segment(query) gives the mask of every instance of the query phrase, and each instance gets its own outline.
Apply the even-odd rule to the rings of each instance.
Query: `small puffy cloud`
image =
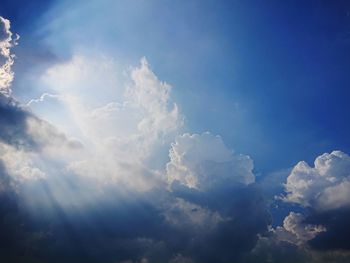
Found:
[[[17,34],[15,38],[10,30],[10,21],[0,16],[0,92],[5,95],[9,96],[11,93],[11,89],[10,87],[14,77],[14,74],[12,70],[12,66],[14,62],[14,55],[9,50],[15,45],[19,37]]]
[[[299,162],[293,169],[286,182],[285,187],[287,194],[284,199],[285,201],[299,204],[305,207],[312,207],[319,210],[330,210],[350,206],[350,156],[340,151],[332,151],[334,152],[324,154],[316,158],[314,163],[314,167],[310,167],[306,162]]]
[[[278,240],[289,242],[293,243],[297,245],[301,245],[314,238],[319,234],[326,231],[325,227],[318,225],[314,225],[305,223],[305,216],[299,213],[292,212],[286,217],[283,222],[283,227],[277,227],[275,231]]]
[[[235,154],[225,146],[221,138],[207,132],[202,134],[195,134],[191,135],[187,133],[177,137],[175,141],[172,145],[169,153],[170,161],[167,165],[167,176],[170,183],[177,181],[190,188],[204,189],[223,182],[249,184],[253,183],[255,179],[253,172],[253,160],[248,156]]]

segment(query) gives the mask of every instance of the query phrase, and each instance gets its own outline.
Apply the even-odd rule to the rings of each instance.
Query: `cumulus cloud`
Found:
[[[29,252],[31,261],[66,262],[74,258],[79,261],[108,262],[225,262],[238,261],[254,247],[260,234],[266,232],[271,219],[253,173],[253,161],[249,156],[237,154],[228,148],[220,137],[209,133],[195,134],[183,133],[184,117],[171,97],[171,86],[158,78],[145,58],[125,75],[128,85],[122,85],[117,72],[119,68],[115,61],[107,58],[80,55],[64,62],[50,67],[39,80],[49,88],[47,92],[23,106],[11,97],[9,89],[0,96],[0,122],[4,128],[0,132],[0,170],[6,174],[6,180],[1,181],[1,188],[7,189],[6,196],[14,193],[14,204],[24,210],[15,215],[19,223],[10,223],[11,229],[23,226],[25,244],[19,247],[17,241],[15,248],[22,253]],[[69,116],[65,118],[57,112],[64,122],[69,118],[84,144],[68,136],[53,124],[36,114],[51,99],[58,100]],[[6,211],[1,216],[7,218],[10,212]]]
[[[283,223],[283,227],[277,227],[275,231],[278,240],[289,242],[298,245],[302,245],[316,237],[319,234],[326,231],[325,227],[318,225],[314,225],[305,223],[305,216],[299,213],[292,212],[284,219]]]
[[[165,213],[167,220],[176,226],[182,221],[182,228],[177,231],[184,232],[187,237],[183,242],[187,249],[178,252],[187,257],[196,262],[239,262],[255,245],[258,239],[258,235],[264,233],[267,229],[270,219],[265,202],[259,189],[255,183],[255,177],[253,173],[253,162],[249,156],[238,154],[227,148],[220,136],[215,136],[208,132],[201,134],[184,134],[176,137],[169,151],[170,160],[166,166],[166,175],[171,193],[177,197],[176,201]]]
[[[129,83],[125,90],[122,102],[111,101],[96,107],[83,96],[78,96],[66,89],[64,95],[58,95],[73,117],[78,129],[82,132],[87,145],[87,150],[84,156],[67,165],[68,169],[78,175],[89,178],[93,178],[102,183],[119,183],[138,190],[149,190],[162,180],[160,173],[168,159],[166,154],[170,143],[183,126],[183,116],[179,113],[177,105],[170,98],[171,86],[157,78],[147,61],[143,57],[139,66],[130,68],[128,78]],[[89,63],[82,65],[74,57],[71,63],[67,62],[59,66],[53,66],[53,69],[47,71],[46,81],[57,78],[61,73],[67,71],[66,67],[78,73],[75,79],[79,77],[80,71],[74,67],[80,67],[85,71],[90,72]],[[59,94],[59,89],[53,85],[49,86]],[[114,64],[106,64],[117,70]],[[90,63],[93,69],[96,63]],[[85,81],[89,77],[84,74]],[[34,100],[40,104],[41,100]],[[121,87],[109,87],[117,89]],[[86,61],[86,57],[81,60]],[[92,77],[96,79],[96,74]],[[104,75],[104,79],[109,77]]]
[[[65,87],[63,97],[54,86],[49,86],[74,116],[77,126],[83,131],[85,148],[82,153],[62,165],[66,168],[58,173],[65,183],[54,176],[45,178],[43,196],[50,192],[49,204],[54,203],[72,222],[69,226],[82,236],[79,216],[73,212],[83,210],[82,215],[95,229],[95,233],[99,234],[107,229],[110,235],[97,238],[104,248],[97,251],[100,259],[112,259],[116,262],[139,262],[143,259],[153,262],[230,262],[244,254],[254,247],[260,233],[266,231],[270,219],[264,201],[258,188],[254,183],[253,162],[248,156],[236,154],[226,147],[221,138],[208,133],[200,134],[181,134],[184,118],[171,98],[171,85],[159,80],[146,60],[142,59],[140,65],[129,70],[130,83],[121,102],[111,100],[96,107],[83,96],[78,96]],[[66,66],[75,72],[73,84],[80,73],[79,68],[88,71],[88,62],[83,65],[74,60],[52,68],[44,79],[56,79],[55,74],[66,72]],[[49,96],[44,96],[29,103],[38,106]],[[191,176],[197,179],[195,187],[188,183]],[[90,251],[95,244],[92,240],[86,244]],[[62,228],[56,227],[53,232],[57,235]],[[72,199],[78,208],[72,209]],[[55,251],[67,250],[66,246]],[[89,76],[84,74],[85,82]],[[74,191],[69,188],[74,184]],[[94,80],[98,83],[95,73]],[[90,229],[86,226],[86,233]]]
[[[288,177],[285,185],[285,189],[287,193],[283,200],[287,202],[298,204],[306,209],[306,217],[299,216],[302,220],[302,226],[314,225],[319,227],[313,229],[311,236],[301,228],[297,227],[300,223],[289,229],[296,233],[295,237],[298,242],[305,242],[302,240],[307,240],[307,244],[313,249],[317,250],[317,256],[323,250],[330,250],[349,249],[349,241],[350,229],[348,225],[350,218],[350,209],[349,205],[350,191],[350,158],[347,154],[340,151],[334,151],[330,153],[325,153],[315,159],[314,167],[310,167],[306,162],[299,162],[293,169]],[[298,218],[294,214],[293,218]],[[292,222],[296,220],[287,220]]]
[[[5,95],[9,96],[11,93],[11,89],[10,87],[14,77],[14,74],[12,70],[12,66],[14,62],[14,55],[9,50],[15,45],[17,40],[20,38],[17,34],[15,38],[13,38],[13,34],[10,30],[10,21],[0,16],[0,92]]]
[[[336,209],[342,207],[348,207],[350,203],[350,157],[346,154],[340,151],[332,151],[334,152],[324,154],[316,158],[314,163],[314,167],[310,167],[306,162],[299,162],[293,169],[286,182],[285,187],[287,194],[284,200],[288,202],[296,203],[306,207],[312,207],[319,210],[327,210]]]
[[[349,183],[350,159],[348,155],[340,151],[334,151],[330,153],[325,153],[317,157],[314,162],[314,166],[309,166],[306,162],[302,161],[295,165],[286,178],[283,174],[280,178],[286,181],[284,188],[286,195],[282,198],[284,209],[292,208],[287,205],[291,203],[301,207],[292,209],[297,209],[302,212],[291,212],[283,219],[283,226],[271,227],[269,232],[265,235],[261,236],[251,254],[247,257],[246,262],[310,262],[314,263],[329,262],[347,262],[349,259],[349,240],[350,230],[348,223],[350,219],[349,198]]]
[[[171,86],[164,82],[159,81],[155,74],[151,70],[146,58],[142,58],[140,67],[132,70],[131,77],[135,84],[129,89],[127,91],[126,95],[130,102],[146,111],[146,115],[138,124],[138,128],[149,135],[156,133],[167,133],[175,130],[182,125],[183,120],[181,115],[179,115],[178,109],[175,103],[170,104],[170,94]]]
[[[255,262],[263,263],[267,262],[282,263],[288,262],[293,263],[321,263],[320,256],[318,252],[311,249],[308,242],[320,234],[326,231],[325,227],[318,225],[311,224],[306,222],[306,216],[300,213],[290,212],[283,221],[283,225],[275,228],[270,227],[270,231],[259,237],[259,239],[256,245],[250,254],[245,258],[244,262],[252,263]],[[330,257],[330,259],[335,260],[335,257]],[[331,261],[335,263],[339,261]]]
[[[177,181],[186,186],[191,188],[206,189],[218,183],[240,183],[248,185],[254,182],[255,178],[253,172],[253,162],[249,156],[235,154],[225,146],[220,136],[214,136],[208,132],[201,134],[185,134],[178,136],[172,145],[169,153],[170,161],[167,165],[167,176],[170,183]]]

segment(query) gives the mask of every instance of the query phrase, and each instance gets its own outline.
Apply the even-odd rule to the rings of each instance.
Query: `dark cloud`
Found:
[[[2,161],[0,159],[0,234],[0,262],[22,262],[26,259],[26,255],[31,253],[32,244],[30,238],[31,234],[26,232],[27,223],[30,223],[22,213],[18,200],[18,196],[13,186],[11,177],[8,174]]]
[[[350,250],[350,224],[349,226],[350,218],[350,208],[343,208],[339,209],[335,209],[330,211],[318,212],[313,212],[305,221],[314,224],[322,225],[328,230],[321,233],[309,242],[311,247],[318,250],[322,250],[341,249]]]
[[[156,190],[145,193],[135,193],[113,187],[105,187],[103,196],[94,199],[87,206],[72,206],[73,200],[82,195],[89,195],[89,189],[82,185],[68,188],[65,194],[72,202],[65,204],[56,194],[50,178],[32,183],[38,198],[47,200],[38,210],[28,210],[23,196],[17,195],[15,190],[8,187],[7,198],[11,197],[12,201],[2,202],[8,204],[6,211],[1,210],[1,218],[7,217],[14,210],[12,220],[1,226],[8,229],[8,237],[2,240],[15,248],[7,252],[8,256],[17,255],[19,251],[35,262],[120,262],[124,261],[141,262],[146,259],[150,262],[163,262],[187,260],[186,262],[228,262],[237,261],[254,248],[260,234],[266,232],[270,219],[257,185],[246,186],[242,185],[223,187],[206,192],[202,192],[189,189],[176,189],[172,192],[165,190]],[[180,224],[175,224],[169,221],[169,210],[178,200],[183,200],[170,215],[172,220],[181,219]],[[23,262],[23,258],[14,258],[11,262]],[[223,218],[217,220],[216,212]],[[21,229],[19,233],[13,229]],[[35,206],[40,206],[38,201]]]
[[[22,109],[16,101],[10,97],[5,96],[0,93],[0,123],[1,127],[0,134],[0,140],[5,143],[16,147],[27,148],[37,148],[38,146],[33,137],[28,132],[27,126],[27,122],[28,118],[33,118],[32,114]]]
[[[173,190],[175,195],[189,201],[214,211],[218,211],[222,217],[227,219],[217,225],[217,228],[212,233],[196,238],[188,238],[189,254],[199,262],[232,262],[232,260],[237,260],[243,255],[253,249],[258,239],[258,235],[267,231],[267,227],[272,222],[264,200],[258,186],[254,184],[248,186],[237,184],[232,185],[228,184],[224,184],[217,188],[211,189],[210,191],[204,192],[175,185]],[[191,233],[191,229],[185,229],[186,233]]]
[[[307,263],[311,262],[311,256],[303,249],[299,247],[294,244],[287,242],[281,242],[273,237],[269,236],[270,237],[266,237],[260,238],[256,246],[252,251],[252,252],[245,257],[243,262],[250,263]]]
[[[57,129],[56,127],[37,117],[22,106],[13,98],[0,94],[0,123],[1,127],[0,134],[0,141],[11,146],[27,150],[41,150],[39,148],[51,146],[59,148],[64,147],[71,149],[78,149],[82,147],[82,144],[77,140],[69,138],[62,132]]]

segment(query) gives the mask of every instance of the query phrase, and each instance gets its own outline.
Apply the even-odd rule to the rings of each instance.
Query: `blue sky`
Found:
[[[35,7],[28,7],[31,19],[22,20],[24,16],[12,2],[8,8],[8,13],[20,18],[13,23],[23,38],[22,48],[31,49],[33,44],[46,45],[47,51],[34,51],[43,53],[50,59],[65,59],[77,50],[88,53],[90,49],[115,57],[125,65],[131,64],[146,55],[154,70],[165,80],[175,86],[174,95],[187,117],[190,128],[199,132],[211,130],[222,135],[230,146],[253,156],[259,170],[266,172],[295,164],[300,158],[310,161],[319,153],[336,149],[349,151],[349,127],[346,117],[349,113],[347,104],[348,90],[349,14],[345,3],[293,2],[250,3],[201,1],[176,1],[119,1],[112,4],[108,1],[96,2],[61,2],[51,3],[52,8],[46,13],[41,11],[51,4],[37,2]],[[270,159],[276,160],[274,168],[270,164]],[[41,66],[42,61],[34,61],[37,67]],[[29,47],[23,47],[28,42]]]
[[[254,241],[254,237],[268,233],[270,251],[283,247],[279,242],[288,242],[309,256],[309,247],[323,253],[322,244],[332,242],[343,244],[347,242],[329,220],[335,212],[342,227],[348,218],[349,176],[350,130],[348,105],[350,77],[350,5],[345,1],[205,1],[108,0],[37,1],[3,1],[0,6],[0,15],[11,22],[11,32],[21,35],[17,45],[11,44],[11,52],[16,55],[12,69],[16,77],[3,87],[20,104],[2,108],[1,114],[13,116],[0,121],[10,127],[1,135],[4,169],[14,178],[22,171],[30,171],[30,176],[45,181],[41,186],[20,182],[24,196],[30,199],[28,206],[35,218],[37,207],[44,206],[39,200],[51,191],[48,207],[64,212],[73,222],[71,228],[75,230],[77,217],[70,209],[69,196],[77,200],[80,216],[91,222],[98,221],[94,212],[86,207],[86,203],[102,204],[100,213],[117,220],[123,229],[123,219],[118,219],[116,211],[124,210],[138,211],[154,224],[161,216],[155,213],[143,215],[144,203],[161,211],[167,222],[163,228],[153,230],[173,233],[167,223],[178,224],[175,214],[177,208],[188,216],[188,211],[199,211],[200,218],[213,225],[220,224],[233,236],[222,237],[220,231],[206,235],[188,222],[188,228],[214,248],[212,253],[201,255],[202,244],[189,244],[187,249],[178,247],[175,240],[164,240],[158,235],[148,237],[154,242],[164,242],[170,246],[157,254],[154,247],[131,262],[141,262],[145,258],[150,261],[162,259],[168,262],[214,262],[216,254],[222,254],[222,262],[228,259],[252,263],[248,250],[257,253],[253,258],[263,257],[264,240]],[[252,215],[256,209],[260,221],[246,223],[251,232],[242,248],[243,253],[229,254],[214,239],[235,243],[240,234],[235,225],[226,224],[235,213],[244,214],[241,203],[250,204],[247,214]],[[116,183],[128,193],[119,194],[128,202],[115,208],[109,204],[114,190],[104,185]],[[15,155],[27,165],[22,170],[9,161]],[[11,143],[19,141],[27,146],[17,152]],[[26,147],[38,147],[44,150],[30,152]],[[198,222],[196,216],[189,216],[191,223]],[[158,194],[163,197],[155,202],[153,195]],[[262,205],[258,201],[260,195],[266,199]],[[340,245],[332,249],[346,249],[350,247]],[[106,261],[114,257],[107,251]],[[242,200],[234,193],[229,191],[241,193]],[[136,191],[136,196],[130,200],[130,195]],[[141,231],[140,238],[148,235]],[[237,220],[246,221],[244,215]],[[94,195],[85,195],[92,190]]]

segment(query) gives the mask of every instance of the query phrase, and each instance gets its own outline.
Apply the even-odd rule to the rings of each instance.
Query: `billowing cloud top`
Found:
[[[287,195],[285,199],[286,201],[300,204],[303,206],[311,206],[317,209],[323,210],[327,210],[350,206],[350,157],[346,154],[340,151],[334,151],[331,153],[326,153],[316,158],[314,167],[310,167],[306,162],[299,162],[293,169],[287,180],[286,186]]]
[[[170,161],[167,165],[167,175],[170,183],[177,181],[191,188],[206,189],[212,187],[216,184],[221,183],[240,183],[248,185],[254,182],[255,178],[252,172],[253,168],[253,162],[249,156],[240,155],[236,155],[225,146],[222,140],[219,136],[214,136],[208,132],[201,134],[184,134],[176,138],[175,144],[173,143],[169,153]]]

